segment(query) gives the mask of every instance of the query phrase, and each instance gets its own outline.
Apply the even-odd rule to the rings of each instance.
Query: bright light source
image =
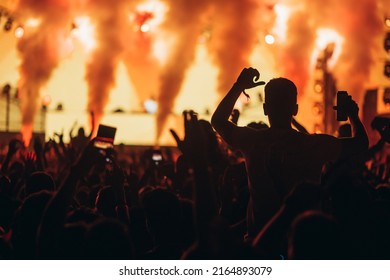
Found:
[[[275,39],[273,35],[269,34],[268,33],[265,37],[265,42],[270,45],[274,44],[275,43]]]
[[[25,25],[27,27],[34,28],[38,27],[41,23],[41,19],[35,18],[30,18],[26,20]]]
[[[151,99],[147,99],[144,103],[144,107],[147,113],[153,114],[157,112],[158,106],[157,102],[154,99],[150,98]]]
[[[145,23],[141,25],[140,30],[140,31],[145,33],[150,31],[150,25]]]
[[[46,94],[46,96],[45,94],[42,98],[42,105],[47,107],[48,106],[49,106],[52,101],[52,100],[51,96]]]
[[[95,29],[89,17],[83,16],[74,19],[74,26],[71,32],[72,36],[73,36],[79,40],[83,46],[86,52],[90,53],[89,52],[96,48],[97,43],[95,39]]]
[[[385,18],[385,25],[388,27],[390,27],[390,18]]]
[[[316,82],[314,86],[314,91],[317,93],[322,93],[323,91],[323,87],[321,82]]]
[[[317,37],[316,38],[315,47],[313,51],[311,59],[313,67],[314,68],[315,63],[320,53],[324,51],[330,44],[334,44],[333,53],[332,57],[328,61],[328,66],[333,67],[337,61],[341,53],[343,43],[344,39],[338,32],[332,29],[326,28],[319,28],[316,32]]]
[[[276,15],[275,23],[273,28],[272,29],[272,33],[275,34],[278,39],[278,41],[285,42],[286,40],[287,27],[287,23],[293,10],[288,6],[287,5],[278,3],[274,5],[274,11]]]
[[[14,33],[15,37],[19,39],[23,37],[24,33],[24,28],[22,26],[18,26],[15,30]]]

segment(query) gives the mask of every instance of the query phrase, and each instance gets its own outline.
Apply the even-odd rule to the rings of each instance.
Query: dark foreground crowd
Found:
[[[193,111],[183,112],[185,135],[182,140],[171,130],[178,148],[134,149],[118,145],[113,150],[94,147],[95,139],[90,140],[82,131],[65,144],[61,133],[44,143],[36,138],[28,150],[19,140],[12,140],[8,145],[7,154],[2,156],[0,179],[0,259],[390,259],[390,189],[389,180],[390,158],[386,152],[390,138],[388,123],[375,119],[372,124],[380,137],[379,142],[368,149],[364,141],[353,153],[343,156],[343,147],[338,137],[323,138],[308,134],[293,118],[296,109],[280,118],[273,113],[271,94],[275,91],[289,91],[284,87],[273,89],[271,81],[266,87],[266,113],[270,119],[270,127],[261,123],[252,123],[246,127],[237,126],[237,115],[233,113],[229,100],[223,100],[213,115],[212,123],[198,119]],[[259,76],[244,70],[229,94],[234,101],[244,89],[263,84],[251,82]],[[314,153],[317,159],[324,156],[326,163],[320,165],[319,180],[315,179],[317,170],[309,164]],[[352,106],[349,118],[354,130],[359,129],[355,115],[358,109]],[[352,133],[347,139],[359,137]],[[271,144],[262,143],[267,138]],[[276,115],[283,115],[280,110]],[[291,121],[296,129],[291,128]]]

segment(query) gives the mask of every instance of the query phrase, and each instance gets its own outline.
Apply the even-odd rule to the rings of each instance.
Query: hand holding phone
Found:
[[[113,148],[113,145],[117,128],[105,125],[100,124],[98,128],[98,130],[96,138],[94,142],[94,146],[97,148],[102,149],[106,149]]]
[[[336,117],[337,121],[346,121],[348,118],[347,110],[348,98],[352,98],[348,95],[347,91],[338,91],[337,94],[337,105],[333,107],[335,109],[337,113]]]

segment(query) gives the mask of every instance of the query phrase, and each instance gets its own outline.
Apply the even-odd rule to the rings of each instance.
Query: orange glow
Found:
[[[386,18],[385,21],[385,25],[388,27],[390,27],[390,18]]]
[[[279,4],[275,4],[274,9],[274,10],[276,14],[276,18],[274,27],[271,31],[275,34],[279,41],[283,42],[287,41],[286,40],[287,22],[292,12],[292,9],[286,5],[277,3]]]
[[[49,95],[44,95],[42,98],[42,105],[47,106],[49,106],[52,100],[51,96]]]
[[[32,124],[22,124],[21,132],[22,134],[22,140],[26,148],[27,147],[28,147],[30,143],[32,137],[32,133],[33,129]]]
[[[320,28],[316,31],[317,36],[314,49],[311,58],[312,64],[313,66],[315,62],[321,51],[323,51],[329,44],[334,43],[335,46],[334,49],[332,57],[329,59],[328,64],[329,67],[333,67],[337,61],[341,53],[343,43],[344,39],[338,32],[332,29],[326,28]]]
[[[30,18],[26,20],[25,25],[26,27],[33,28],[37,28],[41,23],[41,19],[35,18]]]
[[[314,87],[314,91],[317,93],[321,93],[323,92],[323,88],[321,83],[315,83]]]

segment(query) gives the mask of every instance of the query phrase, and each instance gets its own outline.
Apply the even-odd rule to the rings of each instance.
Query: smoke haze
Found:
[[[104,110],[109,100],[110,91],[115,85],[116,70],[124,49],[125,41],[125,34],[129,27],[128,20],[128,7],[125,0],[118,0],[114,1],[108,0],[91,0],[87,5],[87,10],[95,26],[95,33],[97,44],[90,57],[86,67],[86,80],[88,84],[88,111],[93,112],[95,116],[95,130],[104,113]]]
[[[274,44],[277,54],[275,71],[295,82],[302,96],[304,92],[312,92],[307,86],[312,71],[310,61],[319,28],[329,28],[334,30],[344,38],[341,54],[332,71],[337,81],[338,89],[349,91],[360,104],[363,99],[363,94],[368,81],[372,67],[384,53],[382,42],[384,34],[384,14],[390,15],[390,0],[302,0],[283,0],[279,1],[253,0],[161,0],[168,8],[158,34],[135,32],[133,24],[129,19],[129,15],[135,12],[136,5],[145,1],[107,0],[19,0],[14,8],[20,22],[24,22],[31,17],[40,20],[39,26],[35,28],[25,28],[25,35],[18,40],[17,47],[21,62],[19,68],[19,87],[22,117],[23,136],[27,144],[31,136],[34,117],[40,105],[40,94],[64,55],[69,37],[71,26],[75,15],[88,15],[94,25],[96,46],[90,54],[86,67],[85,79],[88,85],[88,102],[87,109],[95,113],[96,123],[99,123],[109,99],[110,92],[115,84],[117,64],[122,60],[125,64],[140,101],[152,97],[157,99],[158,105],[156,135],[160,136],[170,115],[174,109],[175,101],[180,91],[188,70],[194,60],[200,37],[206,26],[210,28],[210,36],[207,46],[212,63],[218,68],[217,92],[221,96],[227,92],[243,67],[254,66],[265,72],[260,65],[251,65],[250,58],[256,46],[263,43],[262,35],[271,30],[272,22],[266,19],[274,19],[273,4],[280,3],[289,7],[290,12],[286,28],[286,41]],[[156,35],[168,42],[165,61],[162,65],[153,53]]]
[[[21,61],[19,68],[19,72],[20,76],[19,81],[20,105],[22,117],[22,133],[23,139],[26,145],[30,142],[34,118],[35,115],[40,106],[40,92],[50,78],[53,71],[59,64],[63,48],[66,44],[66,30],[70,27],[71,19],[71,10],[70,1],[58,0],[43,0],[38,2],[33,0],[20,0],[16,6],[16,12],[19,12],[21,19],[32,18],[40,20],[40,25],[35,29],[27,29],[23,37],[18,42],[17,47]]]

